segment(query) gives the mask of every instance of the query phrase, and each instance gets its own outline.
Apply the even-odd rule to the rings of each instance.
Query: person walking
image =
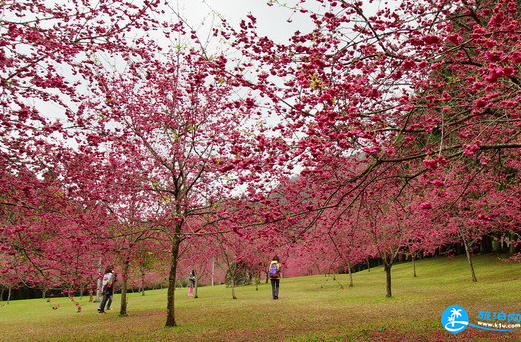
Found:
[[[272,296],[275,300],[279,298],[279,289],[281,274],[281,265],[279,261],[279,257],[275,255],[270,263],[270,265],[268,271],[268,275],[270,279],[271,283],[272,291]]]
[[[106,306],[105,310],[112,310],[111,307],[111,306],[113,299],[113,286],[111,289],[111,293],[106,302]],[[101,309],[103,300],[101,300],[98,307],[98,313]]]
[[[112,302],[113,290],[113,285],[116,280],[116,276],[113,271],[113,267],[107,267],[104,275],[102,281],[102,299],[98,308],[98,313],[105,313],[105,307],[107,304],[107,310],[110,310],[110,306]]]

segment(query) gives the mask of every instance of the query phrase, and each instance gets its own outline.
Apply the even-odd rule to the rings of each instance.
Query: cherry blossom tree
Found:
[[[208,249],[214,254],[223,245],[231,259],[253,267],[277,250],[301,254],[296,267],[337,268],[379,254],[387,276],[387,296],[391,296],[391,267],[401,253],[433,253],[445,244],[462,243],[471,264],[472,246],[487,234],[510,242],[519,232],[518,194],[521,120],[519,116],[520,90],[519,1],[452,1],[404,0],[388,6],[379,1],[301,0],[294,8],[295,14],[308,16],[315,26],[311,32],[295,32],[287,42],[278,42],[259,34],[256,18],[249,14],[236,29],[226,22],[211,33],[229,43],[227,51],[210,54],[198,40],[198,33],[183,21],[159,22],[152,17],[161,2],[112,0],[99,4],[87,1],[52,4],[38,0],[1,3],[0,29],[1,124],[0,133],[0,265],[9,282],[21,274],[39,274],[26,280],[40,284],[67,286],[69,291],[91,276],[100,255],[110,257],[119,248],[124,269],[147,253],[141,239],[152,239],[169,254],[169,284],[166,326],[175,326],[174,295],[177,277],[195,261],[183,259],[182,251],[196,251],[190,243],[222,239]],[[153,40],[151,36],[160,32],[166,40]],[[240,52],[241,60],[231,57]]]
[[[133,191],[142,193],[150,207],[141,212],[141,221],[149,223],[153,229],[167,237],[171,256],[166,326],[175,326],[174,309],[174,295],[180,249],[187,236],[215,229],[211,221],[227,219],[230,213],[222,203],[227,199],[242,195],[239,187],[263,181],[262,175],[274,166],[269,160],[276,151],[270,137],[264,134],[262,114],[256,107],[254,100],[248,96],[234,95],[230,79],[224,71],[228,66],[226,57],[222,55],[209,57],[189,48],[168,53],[157,59],[143,59],[129,63],[125,73],[110,77],[100,73],[96,77],[107,101],[100,102],[93,98],[84,117],[78,119],[88,123],[93,132],[92,143],[109,148],[114,158],[118,160],[119,169],[104,176],[123,178],[133,177],[137,185]]]
[[[92,234],[94,228],[102,230],[103,224],[95,217],[102,214],[95,195],[92,199],[84,198],[83,203],[74,203],[78,198],[74,190],[78,187],[78,179],[74,179],[78,165],[70,164],[73,168],[65,168],[63,160],[82,162],[68,148],[85,138],[78,133],[74,115],[83,110],[81,103],[94,84],[88,81],[100,59],[110,56],[128,56],[140,50],[129,39],[129,34],[138,28],[144,30],[156,24],[150,17],[159,1],[134,2],[114,0],[101,3],[90,1],[67,1],[56,3],[38,0],[32,1],[10,1],[1,3],[0,31],[2,35],[0,47],[0,160],[0,191],[3,195],[0,205],[2,220],[0,242],[5,252],[19,255],[8,268],[24,265],[32,270],[24,281],[50,285],[67,283],[73,287],[92,272],[91,258],[95,239],[100,234]],[[92,151],[86,148],[79,151],[87,155]]]
[[[308,13],[315,24],[315,30],[308,33],[296,32],[287,44],[276,43],[267,37],[259,37],[255,32],[255,18],[249,17],[235,33],[235,46],[243,48],[257,70],[257,79],[235,75],[240,81],[265,95],[272,111],[285,118],[285,123],[276,129],[289,141],[286,159],[303,167],[302,175],[313,175],[310,194],[313,198],[313,206],[305,209],[323,215],[327,208],[350,205],[352,196],[363,196],[372,200],[374,183],[386,179],[396,199],[397,193],[412,186],[437,186],[456,191],[454,198],[459,202],[469,197],[469,193],[443,179],[457,168],[460,175],[473,166],[493,179],[492,168],[498,154],[516,155],[520,146],[518,109],[519,101],[519,50],[515,42],[519,37],[519,4],[513,1],[470,3],[466,1],[402,1],[393,8],[383,6],[374,12],[360,1],[321,1],[323,12],[307,11],[309,0],[294,11]],[[373,226],[384,217],[390,219],[386,212],[378,216],[372,207]],[[429,183],[417,183],[421,175],[430,175]],[[482,176],[467,179],[473,183],[487,181]],[[401,249],[397,248],[389,252],[388,260]],[[398,215],[399,211],[393,209],[388,215]],[[424,201],[425,210],[431,205]]]

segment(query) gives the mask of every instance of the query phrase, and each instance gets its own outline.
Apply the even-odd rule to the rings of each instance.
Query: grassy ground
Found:
[[[290,341],[506,341],[521,340],[521,332],[492,332],[470,327],[455,336],[443,329],[440,318],[444,310],[450,305],[459,305],[468,312],[470,322],[476,324],[478,311],[521,313],[520,294],[520,264],[502,262],[497,255],[487,255],[474,258],[478,282],[472,283],[465,257],[431,259],[417,262],[418,277],[413,277],[411,263],[399,264],[393,267],[393,298],[385,298],[385,278],[382,267],[354,274],[354,287],[349,288],[348,275],[337,275],[334,281],[332,277],[320,276],[282,279],[279,301],[271,300],[269,284],[260,284],[258,292],[253,285],[236,288],[237,300],[231,300],[231,290],[221,286],[199,288],[199,298],[188,297],[186,289],[176,291],[176,313],[177,327],[165,329],[166,290],[148,291],[145,296],[131,294],[129,300],[128,317],[118,317],[119,295],[115,295],[114,310],[104,315],[97,315],[97,303],[88,303],[88,298],[76,299],[83,311],[77,314],[75,304],[66,298],[11,301],[9,305],[0,301],[0,341]]]

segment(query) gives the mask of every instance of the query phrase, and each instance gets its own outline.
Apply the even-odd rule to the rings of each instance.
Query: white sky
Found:
[[[294,13],[291,9],[282,7],[277,4],[270,6],[267,5],[268,0],[170,0],[170,6],[182,16],[193,28],[197,30],[199,38],[204,42],[208,36],[208,32],[214,27],[219,27],[220,20],[217,14],[228,21],[233,27],[237,28],[239,23],[250,13],[256,17],[260,35],[266,35],[279,43],[284,43],[295,31],[308,32],[314,28],[310,20],[307,16],[300,13]],[[38,103],[38,107],[47,113],[49,117],[54,117],[58,118],[63,116],[64,111],[61,107],[54,103]],[[280,2],[290,6],[294,6],[297,0],[283,0]],[[210,37],[211,44],[213,46],[221,44]],[[52,3],[58,1],[71,1],[69,0],[48,0]],[[178,19],[173,14],[172,22],[177,22]],[[172,14],[167,11],[167,15],[172,17]]]
[[[212,10],[218,13],[227,20],[236,28],[241,20],[245,18],[250,13],[257,18],[257,25],[262,35],[266,35],[278,42],[284,42],[297,30],[303,32],[307,32],[313,29],[311,22],[306,16],[299,13],[293,14],[292,10],[287,8],[283,8],[275,3],[272,7],[267,5],[267,0],[178,0],[178,11],[196,28],[210,28],[212,21]],[[291,6],[295,4],[296,0],[286,0],[280,2]],[[291,23],[287,22],[291,19]],[[203,27],[200,23],[204,23]]]

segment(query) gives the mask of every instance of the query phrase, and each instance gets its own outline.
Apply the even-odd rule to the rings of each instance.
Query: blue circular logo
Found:
[[[469,323],[469,319],[468,314],[462,307],[455,305],[446,308],[441,317],[441,321],[445,329],[451,333],[456,334],[462,331],[466,328]]]

